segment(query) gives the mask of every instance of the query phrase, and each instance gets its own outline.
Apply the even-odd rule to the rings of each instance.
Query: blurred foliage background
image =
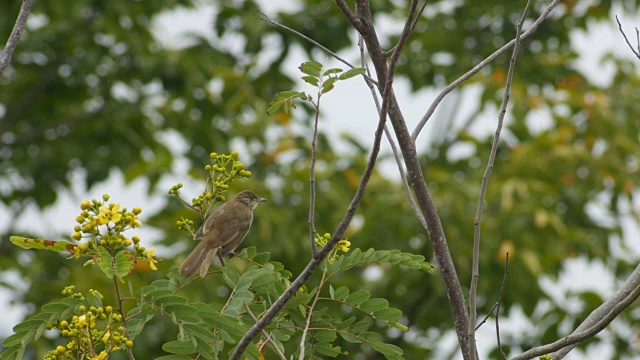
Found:
[[[252,1],[214,2],[213,39],[193,34],[181,49],[167,48],[150,30],[156,16],[176,9],[197,7],[210,3],[171,0],[98,2],[81,0],[63,5],[36,1],[11,66],[0,78],[0,200],[10,215],[0,237],[0,269],[18,271],[26,286],[1,281],[4,287],[13,291],[16,303],[27,304],[32,311],[57,297],[64,286],[73,283],[80,292],[94,287],[106,294],[111,284],[97,271],[84,271],[79,261],[67,261],[57,253],[26,252],[8,243],[15,222],[31,205],[43,209],[57,202],[59,189],[71,187],[79,169],[88,188],[120,170],[128,181],[147,179],[149,197],[166,197],[167,189],[156,186],[178,161],[187,160],[193,170],[181,177],[204,179],[202,167],[211,151],[227,152],[237,145],[253,179],[236,184],[235,192],[247,187],[270,200],[268,207],[257,210],[253,229],[247,240],[297,274],[308,261],[308,176],[311,119],[308,108],[301,107],[292,115],[267,116],[266,108],[275,93],[301,84],[282,65],[294,49],[304,49],[309,60],[319,53],[298,37],[261,21]],[[509,279],[502,307],[507,314],[518,308],[534,326],[518,335],[502,334],[506,352],[558,339],[603,301],[596,292],[572,294],[580,306],[570,307],[556,301],[540,287],[540,277],[557,278],[566,259],[581,257],[605,263],[617,279],[623,279],[639,258],[617,241],[628,257],[613,256],[610,241],[621,238],[623,216],[638,218],[638,210],[629,205],[637,195],[640,146],[640,80],[637,63],[608,53],[601,63],[614,70],[608,85],[597,84],[576,69],[577,51],[571,44],[570,33],[613,21],[614,10],[637,15],[638,0],[593,2],[564,0],[521,50],[512,89],[512,105],[489,187],[483,222],[479,314],[486,314],[497,298],[504,270],[504,251],[510,251]],[[465,120],[454,122],[457,106],[449,118],[435,118],[426,126],[438,129],[428,140],[424,134],[417,141],[428,142],[428,151],[422,154],[425,176],[441,216],[461,282],[468,292],[475,207],[492,138],[471,131],[483,111],[495,109],[501,101],[509,55],[503,55],[464,85],[480,88],[477,106]],[[492,0],[479,2],[464,0],[452,5],[446,1],[431,1],[402,55],[397,76],[407,78],[413,91],[447,85],[512,38],[525,1]],[[404,322],[413,330],[408,334],[392,331],[385,333],[388,341],[403,348],[407,359],[447,356],[434,351],[453,323],[439,276],[393,268],[379,268],[380,277],[365,282],[362,268],[336,280],[338,284],[367,289],[405,312]],[[409,207],[399,181],[378,171],[373,177],[355,222],[347,234],[354,247],[399,250],[433,256],[426,235]],[[354,193],[371,144],[341,139],[319,134],[316,227],[320,233],[333,232]],[[333,3],[319,0],[301,0],[273,18],[336,51],[356,46],[354,33]],[[638,312],[627,311],[607,335],[586,344],[608,341],[616,359],[640,355]],[[178,240],[190,249],[194,244],[174,226],[180,216],[196,218],[173,199],[159,212],[141,217],[146,226],[162,230],[160,244],[170,246]],[[160,344],[175,338],[176,330],[169,322],[154,321],[137,341],[134,353],[143,360],[161,355]],[[193,298],[215,303],[224,297],[224,283],[213,278],[187,290]],[[372,2],[375,19],[403,22],[408,2]],[[186,257],[186,250],[165,259],[158,272],[132,275],[135,289],[159,277]],[[21,2],[1,1],[0,30],[2,44],[10,32]],[[376,358],[372,350],[345,343],[350,358]],[[37,358],[53,347],[56,338],[39,342],[29,355]],[[168,135],[184,140],[186,151],[175,151]],[[448,156],[462,145],[473,150],[461,157]],[[605,221],[586,210],[596,202]],[[529,18],[536,16],[547,4],[539,1]],[[49,238],[69,238],[69,233],[48,233]],[[349,151],[336,151],[335,144],[347,142]],[[626,48],[621,36],[610,40]],[[383,40],[383,44],[392,44],[395,34]],[[9,336],[10,329],[2,329],[0,336]],[[90,191],[85,198],[101,196]]]

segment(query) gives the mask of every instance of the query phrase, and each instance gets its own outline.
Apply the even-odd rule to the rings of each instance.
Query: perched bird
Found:
[[[193,276],[199,269],[201,278],[206,276],[209,266],[220,249],[221,257],[231,253],[238,247],[249,231],[253,217],[253,210],[257,207],[258,203],[267,201],[266,199],[258,197],[255,193],[249,190],[243,190],[234,199],[221,205],[210,215],[193,238],[203,237],[201,241],[193,250],[180,267],[179,271],[182,276],[189,277]]]

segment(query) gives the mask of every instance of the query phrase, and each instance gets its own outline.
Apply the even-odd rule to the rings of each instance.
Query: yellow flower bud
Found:
[[[234,159],[238,158],[239,154],[237,151],[233,151],[231,154],[231,157]]]
[[[82,216],[80,215],[76,217],[76,221],[81,224],[85,221],[85,218]]]
[[[81,239],[82,237],[80,233],[78,232],[74,232],[71,237],[73,237],[71,238],[77,241]]]
[[[132,240],[128,239],[126,239],[123,243],[124,246],[127,247],[131,245],[132,244]]]
[[[59,356],[64,354],[66,350],[63,346],[57,346],[56,350],[55,351],[56,355],[58,355]]]
[[[89,208],[91,205],[91,203],[87,200],[82,200],[81,204],[80,205],[81,210],[85,210]]]

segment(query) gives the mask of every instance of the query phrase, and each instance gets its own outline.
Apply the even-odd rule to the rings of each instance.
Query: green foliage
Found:
[[[317,88],[317,99],[315,102],[311,96],[304,93],[293,90],[282,91],[277,93],[275,99],[271,101],[267,110],[268,115],[273,115],[282,109],[288,115],[295,106],[294,100],[299,99],[311,102],[316,108],[318,112],[319,103],[321,96],[335,88],[336,81],[345,80],[363,74],[367,71],[363,68],[353,68],[339,75],[343,70],[339,68],[324,69],[324,67],[321,63],[314,61],[309,61],[300,65],[299,70],[307,76],[301,76],[301,79]]]
[[[0,80],[0,101],[3,115],[0,121],[0,201],[8,213],[3,240],[8,238],[16,218],[38,223],[41,219],[23,218],[33,203],[43,209],[70,188],[88,189],[112,175],[122,174],[128,183],[141,179],[154,199],[160,198],[155,185],[182,161],[199,163],[211,147],[226,153],[237,144],[247,145],[243,160],[254,174],[245,185],[270,198],[271,207],[257,210],[253,229],[245,241],[268,252],[295,274],[305,266],[308,247],[306,222],[310,124],[280,110],[270,117],[266,112],[276,89],[292,89],[295,83],[283,66],[296,49],[303,49],[309,58],[319,58],[316,47],[291,33],[261,21],[251,1],[220,2],[211,22],[218,36],[234,36],[241,48],[231,50],[226,39],[214,42],[195,34],[182,49],[167,49],[157,42],[148,28],[160,13],[176,9],[192,11],[192,2],[169,0],[135,2],[116,0],[98,4],[82,0],[59,6],[48,2],[34,3],[33,13],[44,26],[29,26],[20,42],[11,65]],[[570,41],[575,32],[599,30],[613,20],[614,10],[632,14],[638,13],[638,1],[613,0],[575,6],[580,2],[564,2],[522,47],[512,87],[511,117],[505,126],[506,142],[501,145],[484,209],[480,291],[488,300],[498,293],[504,270],[504,251],[510,250],[509,281],[502,308],[508,313],[516,306],[532,317],[541,301],[551,306],[541,317],[550,321],[534,321],[542,335],[536,342],[549,342],[563,335],[560,324],[575,323],[598,304],[589,299],[581,313],[568,313],[563,305],[552,302],[538,284],[539,277],[557,277],[566,258],[581,257],[610,264],[621,279],[637,261],[632,255],[623,260],[613,258],[607,245],[612,235],[621,236],[621,212],[637,216],[637,209],[620,207],[636,199],[639,102],[637,64],[612,53],[595,60],[611,71],[610,81],[600,82],[576,70],[577,49]],[[436,113],[428,124],[436,135],[422,134],[418,139],[425,176],[439,212],[463,286],[468,283],[473,216],[491,137],[476,133],[501,98],[509,55],[503,55],[447,97],[452,106]],[[448,10],[430,11],[446,2],[430,2],[401,56],[397,72],[416,91],[437,91],[515,36],[515,21],[521,14],[523,3],[499,0],[481,2],[464,0]],[[361,226],[352,226],[346,235],[360,248],[386,248],[432,256],[425,233],[413,215],[400,184],[385,173],[375,171],[359,212]],[[433,311],[447,301],[440,283],[404,266],[392,267],[382,264],[383,277],[363,284],[359,267],[335,279],[353,295],[364,288],[403,310],[409,326],[422,334],[442,334],[452,325],[448,311]],[[349,134],[339,139],[319,130],[316,227],[330,229],[339,221],[357,184],[370,145]],[[91,271],[52,252],[31,252],[27,263],[20,248],[2,240],[0,244],[0,268],[14,270],[28,282],[23,288],[7,280],[1,284],[20,302],[39,308],[58,295],[56,290],[69,283],[110,285],[101,271]],[[354,32],[335,5],[321,0],[306,0],[270,16],[336,52],[355,47]],[[193,215],[174,201],[149,218],[144,224],[165,234],[159,243],[174,250],[185,234],[175,228],[176,219],[191,219]],[[159,342],[173,341],[173,323],[154,321],[145,324],[158,337],[135,339],[139,358],[151,359],[161,355]],[[216,294],[224,279],[182,289],[184,296],[222,306],[227,299]],[[371,2],[374,20],[405,21],[408,2]],[[432,346],[400,336],[390,340],[403,349],[405,358],[432,357]],[[0,16],[0,34],[9,35],[21,2],[6,1]],[[141,274],[135,268],[149,263],[141,258],[127,278],[138,290],[161,272]],[[613,358],[629,355],[634,338],[615,333]],[[612,222],[602,224],[585,210],[595,203],[603,204]],[[369,348],[347,342],[340,345],[349,357],[371,356]],[[35,357],[42,358],[57,340],[40,338]],[[378,32],[382,45],[389,49],[398,37],[392,32]],[[125,86],[136,95],[130,99],[113,95],[111,89]],[[503,343],[513,349],[527,346],[518,339],[503,337]],[[460,146],[472,149],[468,156],[454,159],[450,156]],[[179,255],[157,266],[163,271],[181,260]],[[196,168],[187,175],[203,180],[208,173]],[[175,149],[167,134],[185,143]],[[535,127],[543,113],[549,127]],[[624,39],[612,37],[611,42],[624,48]],[[304,101],[300,111],[310,113],[314,110]],[[47,234],[54,239],[63,239],[70,234]],[[428,344],[438,343],[438,336],[426,338]],[[467,93],[467,83],[480,92]],[[478,310],[485,314],[493,301]],[[622,253],[634,254],[622,244]],[[41,235],[23,234],[26,240]],[[375,321],[370,329],[381,331]],[[299,295],[292,304],[303,303]]]

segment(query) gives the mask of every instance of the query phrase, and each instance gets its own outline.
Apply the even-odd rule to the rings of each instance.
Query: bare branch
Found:
[[[427,224],[427,232],[437,261],[440,267],[442,277],[452,310],[456,332],[464,358],[468,359],[469,346],[468,341],[468,311],[462,290],[447,244],[442,224],[432,199],[427,188],[415,147],[394,93],[391,91],[388,114],[394,129],[407,170],[407,178],[414,191],[415,197]],[[387,58],[381,47],[374,28],[370,11],[367,0],[358,0],[356,4],[359,23],[356,27],[364,39],[377,75],[380,88],[386,78],[387,70]],[[344,0],[337,0],[338,4],[341,9],[345,8]],[[350,15],[345,14],[349,20]]]
[[[496,330],[497,342],[499,351],[503,359],[506,360],[506,356],[501,346],[500,334],[499,323],[499,316],[501,301],[503,296],[507,278],[508,270],[509,252],[506,252],[505,267],[505,271],[500,291],[498,300],[496,304],[497,305],[496,310],[496,320],[495,318]]]
[[[470,70],[443,89],[432,103],[429,108],[412,133],[411,138],[415,142],[418,136],[425,125],[434,112],[437,107],[447,94],[477,73],[503,53],[515,45],[515,39],[509,42],[482,61]],[[531,36],[536,31],[539,26],[548,16],[553,9],[561,0],[553,0],[528,30],[522,33],[521,40],[523,40]]]
[[[502,104],[498,119],[498,124],[495,133],[486,170],[482,179],[481,188],[476,215],[474,223],[474,237],[472,267],[472,276],[469,297],[469,340],[471,348],[470,354],[471,360],[475,360],[475,327],[477,311],[476,306],[476,296],[479,274],[480,233],[485,198],[489,180],[494,164],[501,132],[507,107],[510,97],[510,93],[517,56],[521,41],[521,34],[523,25],[531,5],[531,0],[528,0],[522,15],[517,26],[515,42],[513,52],[510,61]]]
[[[298,36],[310,43],[316,46],[327,53],[333,57],[337,60],[343,63],[351,68],[355,68],[355,66],[335,53],[327,48],[316,41],[297,31],[288,27],[268,18],[256,5],[255,7],[260,15],[260,19],[274,26],[281,28]],[[364,75],[370,81],[376,84],[378,83],[372,78],[370,76]]]
[[[32,0],[23,0],[21,8],[15,24],[0,57],[0,76],[6,68],[10,63],[13,55],[26,24],[29,13],[32,6]]]
[[[640,264],[626,280],[620,288],[610,299],[606,301],[596,309],[574,330],[573,334],[592,328],[596,324],[603,319],[620,303],[624,301],[635,288],[640,287]],[[573,349],[575,345],[571,346],[568,346],[552,354],[554,359],[561,359]]]
[[[568,350],[551,354],[554,360],[560,359],[580,342],[588,339],[596,335],[601,331],[625,309],[633,303],[640,295],[640,264],[628,279],[620,290],[610,299],[593,312],[578,328],[574,333],[553,343],[533,348],[511,359],[512,360],[520,360],[531,359],[543,355],[548,354],[561,349]],[[576,332],[582,328],[586,328],[586,330]]]
[[[321,281],[313,301],[310,307],[309,306],[308,314],[303,332],[300,343],[300,353],[299,360],[304,360],[305,348],[305,342],[308,331],[311,324],[312,317],[314,309],[316,305],[320,295],[321,289],[325,281],[327,272],[326,273],[326,268],[323,272]]]
[[[261,331],[263,335],[281,360],[286,360],[286,358],[275,342],[265,330]],[[258,320],[249,307],[246,303],[243,303],[244,307],[247,312],[247,313],[256,323]]]
[[[622,28],[622,26],[619,20],[617,14],[615,17],[620,31],[629,47],[634,54],[639,60],[640,58],[640,40],[638,40],[638,50],[634,49],[634,48],[630,42]],[[637,37],[640,36],[637,27],[636,29],[636,33]]]

